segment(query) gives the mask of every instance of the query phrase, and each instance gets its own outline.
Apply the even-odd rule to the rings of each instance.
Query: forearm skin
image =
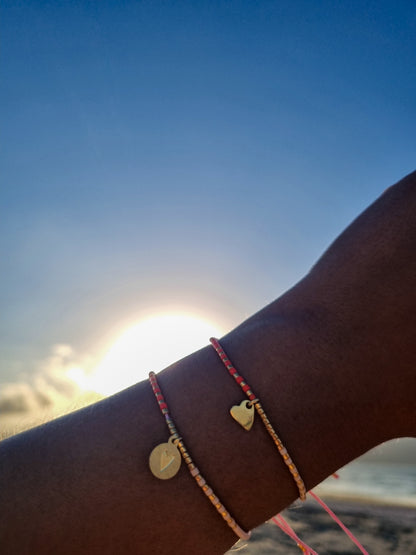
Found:
[[[222,339],[226,352],[256,393],[306,483],[309,490],[334,471],[376,445],[391,438],[416,435],[416,412],[414,398],[416,387],[416,292],[416,173],[389,189],[340,236],[306,277],[293,288]],[[0,445],[0,490],[1,494],[0,543],[2,555],[89,554],[223,554],[237,539],[206,499],[183,464],[176,478],[162,482],[149,472],[148,457],[154,446],[168,439],[168,432],[148,382],[143,382],[97,404],[4,441]],[[211,347],[207,347],[164,370],[158,378],[173,417],[191,455],[213,489],[243,529],[252,529],[294,501],[299,492],[259,418],[248,433],[230,418],[229,409],[244,397]]]

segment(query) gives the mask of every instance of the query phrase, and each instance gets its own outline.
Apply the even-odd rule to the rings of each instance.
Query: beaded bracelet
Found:
[[[244,379],[236,370],[217,339],[211,337],[210,341],[217,353],[229,372],[246,394],[250,401],[243,401],[240,405],[234,406],[230,409],[231,416],[243,427],[247,430],[250,430],[254,421],[254,407],[255,407],[268,431],[290,471],[299,489],[300,498],[303,502],[306,498],[306,488],[294,464],[272,426],[265,413],[258,399]],[[281,515],[277,515],[271,519],[287,534],[296,542],[301,551],[308,555],[317,555],[317,553],[298,537]],[[343,530],[350,539],[360,550],[365,555],[369,555],[368,553],[359,541],[337,516],[313,491],[308,492],[324,509],[331,517]]]
[[[152,451],[149,458],[149,464],[151,472],[159,479],[168,479],[173,477],[179,470],[181,463],[181,456],[187,465],[191,475],[225,521],[241,540],[249,540],[251,533],[245,531],[239,526],[207,483],[194,463],[186,448],[170,415],[168,407],[161,391],[154,372],[149,372],[149,380],[161,411],[165,418],[170,433],[170,437],[167,443],[163,443],[155,447]]]
[[[254,421],[254,406],[284,461],[292,475],[299,491],[300,498],[303,502],[306,498],[306,487],[296,467],[279,437],[275,431],[266,414],[259,400],[253,392],[251,388],[237,371],[223,349],[218,340],[214,338],[210,338],[211,343],[217,353],[230,374],[240,386],[247,396],[249,400],[242,401],[239,405],[233,406],[230,410],[231,415],[242,427],[248,431],[251,429]]]

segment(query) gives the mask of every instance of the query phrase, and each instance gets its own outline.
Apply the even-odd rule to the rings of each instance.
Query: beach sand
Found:
[[[393,553],[404,555],[416,555],[416,508],[411,508],[396,506],[375,505],[362,502],[358,503],[347,501],[331,500],[327,502],[330,507],[359,540],[370,555],[385,555]],[[321,555],[358,554],[359,550],[325,511],[313,502],[308,501],[303,504],[296,504],[286,510],[282,514],[291,525],[299,537]],[[228,551],[227,555],[234,553],[241,555],[279,555],[302,554],[301,550],[297,547],[293,540],[287,536],[274,523],[266,523],[252,531],[252,537],[246,546],[236,551],[241,545],[236,545],[233,550]]]

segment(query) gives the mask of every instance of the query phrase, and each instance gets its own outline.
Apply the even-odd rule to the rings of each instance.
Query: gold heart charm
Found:
[[[254,419],[254,405],[248,400],[244,400],[238,405],[234,405],[230,410],[231,415],[245,430],[249,431],[253,425]]]
[[[160,479],[169,479],[176,475],[181,465],[181,455],[172,438],[170,438],[167,443],[160,444],[153,449],[149,457],[149,467],[154,476]]]

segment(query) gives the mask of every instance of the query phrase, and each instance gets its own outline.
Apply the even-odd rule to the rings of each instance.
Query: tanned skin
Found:
[[[252,386],[300,472],[308,490],[353,459],[386,440],[416,434],[416,171],[389,189],[344,231],[302,281],[223,338],[222,343],[234,364]],[[163,482],[149,472],[148,457],[154,446],[168,439],[168,433],[149,384],[145,381],[94,405],[3,441],[0,445],[0,543],[2,555],[209,554],[224,553],[237,539],[201,492],[183,464],[177,476]],[[212,347],[207,347],[168,367],[158,378],[175,421],[196,464],[238,523],[245,529],[252,529],[293,502],[299,496],[295,484],[258,417],[248,433],[229,417],[229,408],[243,399],[241,391],[226,371]]]

